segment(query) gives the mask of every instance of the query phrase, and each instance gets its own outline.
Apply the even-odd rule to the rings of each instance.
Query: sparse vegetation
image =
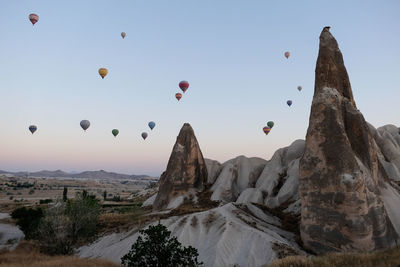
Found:
[[[165,267],[180,266],[201,266],[197,259],[198,255],[197,249],[190,246],[188,247],[183,247],[176,237],[171,236],[171,233],[162,223],[154,226],[150,225],[146,230],[141,230],[140,235],[137,240],[132,246],[131,250],[124,256],[121,259],[123,265],[128,267],[145,266],[161,266]]]
[[[33,242],[22,241],[14,251],[8,251],[4,250],[0,252],[0,262],[1,266],[14,267],[55,267],[53,266],[62,267],[116,267],[121,265],[116,264],[106,260],[96,259],[91,259],[81,258],[70,256],[50,256],[40,253],[39,249]]]
[[[322,256],[313,257],[299,256],[292,256],[282,259],[274,261],[271,265],[264,265],[270,267],[345,267],[357,267],[361,266],[366,267],[391,267],[400,266],[400,247],[390,249],[381,251],[377,251],[369,253],[335,253],[329,254]]]

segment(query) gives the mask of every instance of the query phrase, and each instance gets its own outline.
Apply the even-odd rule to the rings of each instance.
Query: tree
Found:
[[[66,202],[67,200],[67,195],[68,191],[67,187],[64,187],[63,192],[63,201]]]
[[[103,198],[105,202],[107,198],[107,192],[106,189],[103,193]]]
[[[91,241],[96,236],[98,219],[100,212],[100,205],[95,197],[83,192],[82,194],[78,193],[74,199],[70,199],[65,202],[60,200],[46,210],[44,218],[41,221],[38,228],[38,241],[44,251],[51,254],[69,254],[73,252],[74,247],[87,241]]]
[[[172,236],[170,231],[163,225],[159,223],[158,225],[148,227],[147,229],[139,231],[140,235],[137,240],[132,246],[130,251],[125,255],[121,259],[123,265],[128,267],[145,266],[169,267],[176,266],[201,266],[202,262],[199,263],[197,259],[198,255],[198,250],[190,246],[188,247],[182,247],[182,244],[178,241],[176,237]]]
[[[32,239],[36,236],[39,223],[42,217],[44,216],[43,211],[40,207],[38,208],[30,208],[22,207],[15,210],[11,213],[11,217],[16,220],[16,223],[19,227],[24,233],[26,239]]]

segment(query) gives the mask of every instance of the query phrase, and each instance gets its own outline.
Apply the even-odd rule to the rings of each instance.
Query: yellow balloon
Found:
[[[104,78],[108,73],[108,70],[105,68],[101,68],[98,70],[100,76],[101,76],[103,80]]]

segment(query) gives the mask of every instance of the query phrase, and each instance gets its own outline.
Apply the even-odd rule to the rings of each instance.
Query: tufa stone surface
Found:
[[[387,175],[378,158],[378,148],[370,132],[369,127],[360,111],[356,107],[349,79],[338,43],[329,31],[329,27],[325,27],[320,36],[319,53],[315,73],[315,87],[306,140],[305,151],[299,165],[299,191],[301,202],[301,237],[305,247],[317,253],[323,253],[331,251],[368,251],[392,246],[397,236],[389,219],[380,196],[380,183],[387,179]]]
[[[153,203],[153,208],[158,209],[166,208],[171,201],[175,199],[185,197],[189,195],[203,190],[208,177],[206,164],[193,130],[189,123],[185,123],[181,129],[168,162],[167,168],[160,178],[159,191]]]

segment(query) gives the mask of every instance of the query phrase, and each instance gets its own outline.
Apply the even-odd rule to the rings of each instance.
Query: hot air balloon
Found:
[[[108,70],[105,68],[100,68],[98,71],[99,74],[102,78],[103,80],[104,78],[108,73]]]
[[[34,133],[37,129],[37,126],[33,125],[32,125],[30,127],[29,125],[29,130],[33,135]]]
[[[289,101],[288,99],[287,104],[289,107],[292,105],[292,101],[290,100]]]
[[[263,127],[263,131],[267,136],[271,130],[271,128],[267,126]]]
[[[288,51],[284,53],[284,56],[288,59],[290,55],[290,51],[289,53]]]
[[[299,92],[300,91],[302,90],[302,86],[298,86],[297,88]]]
[[[181,81],[179,84],[180,89],[185,93],[186,90],[188,89],[189,85],[188,81]]]
[[[82,120],[80,123],[80,125],[85,132],[89,127],[90,125],[90,122],[87,120]]]
[[[29,19],[34,26],[36,22],[37,23],[39,19],[39,16],[36,14],[33,13],[29,15]]]
[[[114,129],[113,128],[112,133],[114,136],[115,137],[119,134],[119,130],[118,129]]]
[[[147,132],[143,132],[141,135],[144,140],[148,137],[148,133]]]
[[[182,98],[182,94],[180,93],[176,93],[175,96],[178,101]]]
[[[268,121],[267,123],[268,127],[273,128],[274,124],[274,122],[272,121]]]
[[[123,39],[126,37],[126,33],[124,32],[123,33],[122,31],[121,36]]]
[[[151,121],[148,123],[148,126],[150,127],[151,131],[155,126],[156,125],[155,122]]]

